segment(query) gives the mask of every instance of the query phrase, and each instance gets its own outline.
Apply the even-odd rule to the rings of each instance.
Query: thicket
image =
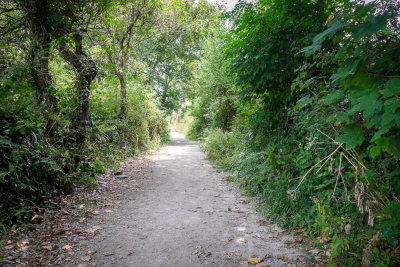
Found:
[[[215,22],[216,8],[203,1],[114,0],[70,1],[28,0],[1,1],[0,8],[0,211],[0,224],[1,228],[29,219],[37,208],[52,196],[71,193],[76,185],[93,181],[96,174],[103,172],[107,166],[147,149],[158,146],[169,139],[169,129],[166,117],[185,97],[177,98],[173,95],[180,95],[191,73],[187,66],[195,59],[201,49],[197,44],[207,33],[207,25]]]
[[[261,0],[254,3],[241,2],[227,15],[229,30],[223,27],[215,31],[201,60],[197,62],[193,83],[193,102],[189,109],[193,120],[188,137],[202,140],[208,156],[220,166],[232,172],[235,180],[260,202],[266,215],[287,227],[300,228],[312,236],[319,236],[314,244],[325,251],[329,264],[342,265],[387,266],[400,264],[400,48],[399,32],[400,6],[399,1],[377,1],[369,3],[354,1]]]

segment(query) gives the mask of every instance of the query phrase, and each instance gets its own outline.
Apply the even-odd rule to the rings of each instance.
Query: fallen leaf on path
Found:
[[[235,213],[239,213],[240,211],[241,210],[237,209],[228,208],[228,211],[235,212]]]
[[[103,212],[108,213],[113,213],[113,211],[111,210],[106,210]]]
[[[61,248],[64,250],[68,251],[72,249],[72,246],[68,245],[65,245]]]
[[[33,222],[40,222],[41,221],[41,217],[40,216],[36,214],[36,215],[33,216],[30,221]]]
[[[106,222],[106,220],[101,220],[97,223],[101,224],[105,224]]]
[[[15,244],[19,247],[23,247],[27,245],[28,243],[29,245],[29,241],[27,240],[22,240],[24,241],[19,241]]]
[[[96,210],[92,212],[94,215],[97,215],[101,212],[97,210]]]
[[[94,255],[97,251],[88,251],[87,254],[90,255]]]
[[[42,246],[42,250],[43,249],[50,251],[52,250],[52,246],[48,245],[49,246]]]
[[[114,255],[114,252],[107,252],[102,255],[104,256],[110,256]]]
[[[290,240],[285,243],[302,243],[304,240],[300,238],[296,239],[297,238]]]
[[[247,243],[247,239],[245,238],[240,238],[239,237],[238,242],[243,243]]]
[[[264,256],[264,259],[268,259],[272,257],[271,255],[267,254]]]
[[[215,211],[212,210],[208,210],[204,212],[207,213],[210,215]]]
[[[100,226],[94,226],[84,231],[88,234],[91,235],[95,236],[93,235],[95,235],[97,231],[101,230],[103,228]]]
[[[242,254],[238,252],[234,252],[233,255],[239,257],[242,255]]]
[[[14,247],[14,245],[10,245],[3,247],[8,250],[15,248]]]
[[[266,226],[267,225],[267,221],[264,219],[259,221],[258,221],[260,226]]]
[[[289,259],[285,256],[281,256],[280,259],[284,261],[287,261]]]
[[[132,248],[132,249],[129,250],[127,254],[127,256],[128,256],[132,255],[135,251],[136,250]]]
[[[253,257],[253,258],[248,259],[248,263],[253,264],[251,265],[255,265],[261,262],[262,260],[262,259],[257,257]]]
[[[81,260],[85,262],[89,262],[91,259],[91,257],[89,256],[84,256],[86,257],[81,257]]]
[[[252,235],[252,237],[256,237],[261,239],[263,237],[258,233],[256,233]]]

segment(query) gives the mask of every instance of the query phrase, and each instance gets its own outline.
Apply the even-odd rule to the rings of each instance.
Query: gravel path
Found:
[[[205,159],[204,153],[200,150],[197,143],[186,139],[176,132],[172,132],[172,140],[169,146],[163,148],[152,157],[146,175],[130,175],[126,183],[135,179],[136,186],[124,191],[119,207],[104,213],[93,222],[93,228],[99,220],[103,220],[101,231],[91,239],[82,241],[80,252],[75,254],[74,266],[144,266],[161,266],[165,267],[180,266],[247,266],[250,258],[261,261],[257,266],[294,266],[305,261],[305,256],[294,238],[271,222],[265,221],[259,213],[255,212],[254,204],[242,195],[234,184],[226,181],[223,173],[218,173]]]

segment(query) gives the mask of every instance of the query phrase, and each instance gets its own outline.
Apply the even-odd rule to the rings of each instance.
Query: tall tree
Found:
[[[149,28],[155,23],[156,11],[160,6],[159,0],[138,0],[130,1],[122,0],[114,3],[113,7],[101,17],[101,21],[99,27],[101,30],[97,37],[104,49],[108,61],[108,65],[113,73],[117,76],[120,83],[121,105],[120,115],[122,118],[126,116],[128,110],[126,76],[130,68],[127,64],[131,52],[136,49],[141,38],[143,38]]]
[[[57,104],[56,97],[56,90],[49,71],[49,62],[52,37],[51,19],[50,14],[51,10],[51,1],[45,0],[38,0],[34,1],[28,0],[21,0],[16,2],[24,14],[24,20],[30,36],[31,45],[30,58],[32,66],[31,67],[31,72],[35,88],[39,97],[39,101],[45,105],[47,113],[46,116],[47,120],[46,133],[50,134],[54,132],[56,127],[56,122],[53,117],[55,113]]]
[[[218,15],[216,8],[204,1],[180,1],[166,2],[164,5],[163,12],[158,23],[159,27],[155,30],[154,37],[147,42],[147,51],[145,60],[148,64],[148,72],[149,80],[154,83],[156,90],[156,95],[163,109],[168,112],[175,110],[183,103],[186,95],[185,89],[188,85],[189,81],[192,76],[191,71],[191,64],[200,56],[201,50],[201,43],[207,34],[209,26],[216,22]]]

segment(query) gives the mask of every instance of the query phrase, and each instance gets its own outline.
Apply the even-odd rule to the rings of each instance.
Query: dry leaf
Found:
[[[105,224],[106,222],[106,220],[102,220],[97,223],[101,224]]]
[[[245,238],[240,238],[239,237],[238,242],[244,243],[247,243],[247,239]]]
[[[281,256],[280,259],[284,261],[287,261],[289,259],[285,256]]]
[[[72,249],[72,246],[68,245],[65,245],[61,248],[64,250],[68,251]]]
[[[23,247],[27,245],[28,243],[29,245],[29,241],[27,240],[22,240],[24,241],[19,241],[15,244],[19,247]]]
[[[111,210],[106,210],[103,212],[108,213],[113,213],[113,211]]]
[[[235,212],[235,213],[239,213],[240,211],[241,210],[237,209],[228,208],[228,211]]]
[[[210,215],[215,211],[212,210],[208,210],[204,212],[208,213]]]
[[[85,262],[89,262],[91,259],[91,257],[89,256],[84,256],[86,257],[81,257],[81,260]]]
[[[92,212],[94,215],[97,215],[101,212],[97,210],[96,210]]]
[[[86,230],[85,231],[85,232],[90,234],[94,234],[98,231],[102,229],[102,227],[100,226],[94,226]]]
[[[253,264],[251,265],[255,265],[261,262],[261,259],[257,257],[252,258],[248,259],[248,263]]]
[[[32,222],[37,221],[41,220],[40,219],[40,216],[36,214],[36,215],[33,216],[30,221]]]
[[[233,255],[239,257],[241,256],[241,253],[237,252],[234,252]]]
[[[93,255],[97,252],[95,251],[88,251],[87,254],[89,255]]]
[[[265,226],[267,223],[265,219],[261,220],[259,222],[260,227],[261,226]]]
[[[43,249],[50,251],[52,250],[52,246],[48,245],[49,246],[42,246],[42,250]]]
[[[136,250],[132,248],[132,249],[129,250],[127,254],[127,256],[128,256],[132,255],[135,251]]]
[[[10,245],[3,247],[8,250],[15,248],[14,247],[14,245]]]
[[[264,256],[264,259],[268,259],[271,258],[271,255],[267,254]]]

